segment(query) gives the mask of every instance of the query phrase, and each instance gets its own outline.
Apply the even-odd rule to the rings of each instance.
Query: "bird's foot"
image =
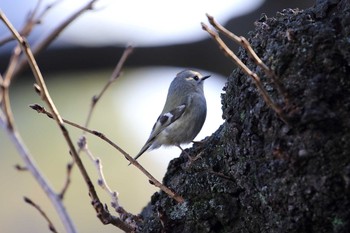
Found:
[[[192,163],[199,159],[202,159],[202,152],[201,152],[195,156],[191,156],[187,153],[188,158],[190,163]]]
[[[202,152],[203,154],[202,150],[200,153],[195,156],[191,156],[188,152],[181,148],[181,146],[178,146],[185,155],[187,156],[188,160],[188,166],[190,167],[192,164],[193,163],[197,160],[202,158]]]

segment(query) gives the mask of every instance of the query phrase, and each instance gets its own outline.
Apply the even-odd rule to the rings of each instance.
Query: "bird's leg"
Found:
[[[189,157],[191,156],[179,145],[176,145],[179,149]]]
[[[197,155],[194,157],[190,156],[180,145],[177,145],[177,146],[183,153],[187,155],[187,156],[190,161],[191,164],[193,162],[200,158],[202,158],[201,155],[201,153]]]

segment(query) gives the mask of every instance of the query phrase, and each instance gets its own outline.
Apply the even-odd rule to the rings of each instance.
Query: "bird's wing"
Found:
[[[178,106],[170,111],[160,115],[157,120],[152,129],[152,131],[148,141],[152,141],[158,134],[168,126],[174,122],[179,118],[181,117],[184,112],[186,108],[186,106],[187,105],[183,104],[179,106]]]
[[[183,104],[181,105],[180,105],[168,112],[161,114],[158,118],[152,129],[152,131],[147,141],[143,147],[138,154],[134,157],[135,160],[142,155],[145,151],[149,149],[152,144],[159,133],[161,132],[168,126],[174,122],[179,118],[180,118],[185,111],[187,105]]]

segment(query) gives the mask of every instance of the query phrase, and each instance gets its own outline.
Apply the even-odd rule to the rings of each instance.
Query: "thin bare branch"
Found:
[[[11,84],[13,73],[18,63],[19,58],[21,53],[21,49],[19,45],[17,45],[14,49],[7,69],[5,73],[5,76],[2,78],[3,82],[1,83],[2,95],[0,99],[3,105],[2,106],[5,113],[6,117],[8,120],[8,126],[10,129],[14,127],[14,119],[11,107],[9,95],[9,87]]]
[[[93,96],[87,118],[85,123],[85,127],[89,127],[88,126],[92,116],[93,111],[97,103],[102,96],[110,85],[120,76],[122,67],[130,54],[132,53],[133,49],[130,45],[124,51],[118,63],[109,80],[98,95]],[[66,182],[61,193],[62,197],[68,188],[68,187],[70,183],[70,173],[67,173]],[[41,89],[38,85],[34,85],[36,92],[40,94],[41,93]],[[73,166],[74,164],[74,160],[72,163],[69,163]],[[85,133],[85,131],[83,131],[83,136]],[[79,149],[78,154],[81,153]]]
[[[96,169],[99,177],[98,181],[98,185],[110,196],[111,200],[111,205],[119,215],[120,219],[124,221],[126,223],[130,225],[130,227],[135,229],[137,225],[137,221],[139,221],[138,217],[126,211],[119,203],[118,192],[114,191],[110,188],[104,175],[103,170],[102,162],[100,158],[96,158],[89,149],[87,145],[86,137],[82,136],[79,141],[78,144],[80,149],[87,154],[90,159],[95,166]]]
[[[36,25],[39,23],[41,19],[37,18],[36,20],[36,17],[39,11],[41,5],[43,1],[42,0],[38,0],[36,5],[32,11],[27,15],[26,21],[21,31],[20,29],[20,34],[25,37],[26,37],[30,34],[34,27]]]
[[[27,37],[32,31],[37,24],[39,24],[42,18],[58,1],[54,2],[53,3],[48,5],[38,17],[37,15],[42,2],[42,0],[41,0],[37,2],[37,4],[34,9],[28,16],[25,24],[20,33],[22,37]],[[13,50],[12,56],[11,56],[10,60],[9,65],[6,72],[5,71],[4,84],[5,87],[9,87],[11,83],[12,78],[13,78],[19,62],[21,54],[23,55],[21,52],[21,48],[19,44],[17,44]],[[11,37],[13,41],[15,38],[12,33]]]
[[[13,131],[14,125],[14,119],[10,103],[9,93],[9,89],[7,83],[0,73],[0,81],[1,79],[0,85],[1,95],[0,100],[1,106],[0,104],[2,111],[3,111],[5,116],[4,117],[6,123],[9,130],[9,131]]]
[[[45,103],[47,104],[52,112],[52,115],[60,129],[69,147],[70,152],[82,175],[88,188],[92,204],[95,209],[100,220],[105,224],[112,224],[127,232],[131,232],[132,230],[129,226],[119,219],[109,214],[108,210],[100,201],[85,168],[80,159],[67,130],[64,125],[62,120],[50,96],[39,68],[36,63],[33,53],[25,37],[21,36],[18,32],[12,25],[4,14],[0,10],[0,20],[2,20],[12,34],[13,38],[17,41],[24,54],[21,61],[14,72],[12,72],[12,77],[23,67],[27,60],[36,79],[36,89]],[[55,194],[50,187],[46,187],[47,182],[43,182],[44,178],[35,167],[28,152],[16,131],[7,127],[9,133],[21,154],[24,154],[23,159],[26,163],[26,167],[30,170],[37,181],[48,195],[54,204],[65,227],[67,232],[75,232],[75,229],[68,215],[62,205],[61,196]],[[41,49],[47,46],[65,27],[86,10],[91,9],[93,4],[97,0],[92,0],[83,8],[65,21],[36,47],[35,52],[41,51]],[[3,127],[8,124],[8,118],[0,111],[0,123]],[[4,85],[4,80],[1,76],[0,80],[2,88]]]
[[[35,203],[30,199],[28,197],[24,197],[24,201],[28,204],[34,207],[42,216],[48,223],[48,226],[51,232],[57,233],[57,231],[52,222],[47,215],[41,208],[40,206]]]
[[[61,192],[60,192],[59,196],[62,201],[63,199],[65,194],[68,189],[69,186],[71,182],[71,175],[74,163],[74,159],[73,161],[67,164],[67,166],[66,171],[67,169],[66,176],[66,180]]]
[[[55,208],[67,232],[74,233],[76,232],[75,228],[65,208],[59,198],[54,191],[36,165],[34,161],[32,156],[18,133],[14,127],[12,130],[7,127],[7,123],[4,115],[0,114],[0,125],[5,129],[7,129],[10,139],[14,144],[21,157],[25,164],[25,166],[32,174],[35,179],[39,184],[51,201]]]
[[[53,103],[49,94],[45,83],[43,77],[34,57],[34,56],[26,39],[20,35],[16,29],[13,26],[4,14],[0,10],[0,18],[11,32],[14,37],[18,42],[21,47],[22,50],[25,54],[29,62],[31,68],[36,79],[37,84],[40,86],[41,92],[41,97],[48,105],[54,116],[57,123],[61,124],[63,123],[54,104]]]
[[[215,41],[218,45],[221,50],[227,56],[239,67],[241,68],[243,72],[250,76],[253,80],[257,88],[257,89],[262,96],[267,105],[274,110],[281,120],[288,124],[288,122],[282,110],[271,98],[262,84],[258,75],[250,70],[234,53],[232,50],[230,50],[223,40],[222,40],[218,34],[209,28],[206,24],[202,23],[201,23],[203,30],[207,31],[209,34]]]
[[[33,47],[32,51],[34,55],[36,55],[46,48],[46,47],[53,42],[69,24],[75,20],[82,14],[86,11],[89,10],[93,9],[93,4],[99,0],[91,0],[88,2],[64,21],[53,30],[49,35],[33,46]],[[25,57],[23,55],[20,60],[16,70],[15,69],[14,75],[16,75],[22,71],[25,67],[27,65],[27,61]]]
[[[4,81],[2,76],[0,72],[0,109],[2,109],[3,94],[4,85],[3,84]]]
[[[39,0],[33,10],[29,13],[25,23],[23,27],[20,31],[20,33],[23,37],[27,37],[33,30],[36,25],[40,24],[43,18],[49,11],[51,9],[58,3],[62,0],[58,0],[46,6],[44,10],[40,13],[39,12],[40,7],[42,3],[42,0]],[[14,77],[14,75],[13,74],[17,65],[20,60],[19,58],[21,49],[20,49],[19,45],[17,45],[14,50],[14,52],[10,61],[8,71],[7,70],[8,75],[4,75],[9,77],[10,78]],[[0,46],[10,41],[12,41],[16,39],[11,34],[8,38],[4,38],[4,39],[0,41]]]
[[[252,47],[248,40],[244,37],[235,35],[235,34],[228,30],[215,20],[213,16],[206,14],[207,17],[210,24],[221,33],[222,33],[230,39],[234,41],[238,44],[242,46],[248,53],[249,57],[260,67],[262,68],[266,75],[270,77],[275,84],[278,91],[280,95],[284,98],[284,101],[287,105],[288,99],[287,93],[283,86],[279,81],[276,75],[273,70],[266,65],[255,52]]]
[[[43,100],[49,107],[52,112],[52,116],[55,120],[61,131],[67,143],[70,150],[71,155],[78,167],[80,172],[83,177],[89,191],[90,197],[92,200],[91,202],[95,209],[100,220],[105,224],[112,224],[126,231],[130,231],[129,227],[123,222],[119,219],[112,216],[108,212],[100,201],[95,189],[87,172],[78,154],[70,137],[69,133],[64,124],[61,117],[58,112],[56,107],[53,102],[47,89],[46,85],[39,68],[37,65],[32,52],[25,38],[21,37],[2,12],[0,12],[0,17],[16,39],[19,43],[27,58],[31,68],[36,80],[38,86],[37,90],[40,91],[40,95]],[[70,229],[67,229],[68,232],[74,232]]]
[[[108,88],[120,75],[125,62],[132,52],[133,51],[133,47],[131,46],[127,46],[122,55],[110,78],[109,80],[102,89],[98,95],[93,96],[90,107],[89,113],[84,126],[87,128],[91,119],[94,108],[96,104],[97,103]]]
[[[48,6],[47,7],[42,13],[39,17],[36,17],[37,14],[41,5],[42,1],[38,1],[36,6],[32,12],[28,15],[26,22],[20,34],[23,36],[27,36],[30,34],[36,24],[37,25],[41,20],[41,19],[53,5],[54,3]],[[21,53],[21,50],[19,45],[17,45],[14,49],[9,64],[7,71],[5,72],[4,85],[6,88],[10,86],[11,80],[14,76],[14,72],[18,64]],[[10,108],[6,106],[5,107],[5,111],[6,111],[9,116],[10,114]],[[10,37],[13,41],[15,39],[12,34]],[[11,125],[12,123],[10,120],[9,124]],[[6,100],[5,104],[8,102]]]
[[[159,188],[166,193],[172,198],[176,200],[177,202],[182,203],[184,202],[184,199],[179,195],[175,193],[156,179],[131,156],[116,144],[113,142],[103,134],[100,132],[86,128],[70,121],[63,119],[64,122],[72,126],[85,131],[100,138],[112,146],[116,149],[122,154],[123,154],[126,159],[132,164],[137,167],[140,171],[146,175],[152,184]],[[37,104],[35,104],[30,106],[31,108],[35,110],[39,113],[42,113],[46,115],[50,118],[54,118],[50,112],[46,111],[46,109],[41,106]]]
[[[48,15],[49,10],[50,10],[63,1],[64,0],[57,0],[45,6],[44,10],[39,14],[40,13],[35,13],[31,18],[36,20],[32,20],[37,24],[40,24],[43,19],[44,18],[47,13]],[[38,10],[36,11],[38,12]],[[39,10],[39,7],[38,8]],[[39,16],[36,16],[37,15]]]
[[[74,156],[76,162],[79,163],[79,167],[88,186],[92,197],[97,197],[90,180],[84,167],[81,162],[67,131],[63,124],[63,122],[49,94],[45,83],[39,68],[35,60],[32,52],[25,38],[23,38],[13,26],[4,14],[0,10],[0,18],[4,23],[18,42],[22,50],[25,54],[27,58],[33,73],[40,88],[41,92],[41,98],[46,102],[53,113],[54,118],[59,126],[68,144],[71,151]],[[31,160],[31,156],[29,155],[29,151],[26,150],[22,152],[24,144],[20,139],[16,132],[12,127],[12,130],[8,130],[11,137],[13,137],[13,142],[17,143],[18,149],[23,155],[23,159],[37,181],[41,186],[46,193],[50,198],[52,203],[54,204],[65,227],[67,232],[76,232],[75,228],[71,220],[65,210],[60,199],[52,190],[44,179],[43,176],[36,167]]]
[[[28,168],[24,166],[17,164],[14,166],[16,170],[21,171],[28,171]]]

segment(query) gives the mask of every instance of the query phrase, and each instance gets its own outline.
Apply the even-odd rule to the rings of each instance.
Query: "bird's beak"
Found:
[[[203,76],[201,79],[201,81],[203,81],[211,76],[212,75],[206,75],[208,76]]]

